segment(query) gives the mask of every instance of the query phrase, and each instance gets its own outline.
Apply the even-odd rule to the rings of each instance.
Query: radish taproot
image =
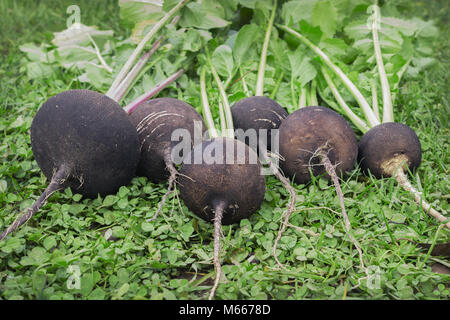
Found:
[[[210,292],[209,299],[213,298],[219,283],[221,274],[220,253],[220,239],[222,224],[232,224],[249,217],[258,210],[264,198],[265,192],[265,178],[261,173],[262,167],[255,151],[239,140],[234,139],[233,127],[226,127],[226,131],[221,133],[229,136],[220,136],[214,128],[214,123],[210,110],[205,85],[206,68],[202,68],[200,79],[204,116],[209,129],[211,139],[195,146],[183,161],[180,171],[180,197],[191,211],[200,218],[214,223],[214,262],[216,277],[214,285]],[[229,109],[229,105],[220,82],[218,82],[219,88],[224,106]],[[224,113],[229,117],[225,123],[233,123],[229,112]],[[211,70],[214,75],[215,69],[210,63]]]

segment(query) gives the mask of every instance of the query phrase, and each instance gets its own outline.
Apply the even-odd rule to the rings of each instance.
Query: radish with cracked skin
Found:
[[[132,111],[130,115],[131,121],[136,127],[140,142],[140,159],[137,171],[138,175],[146,176],[150,181],[159,182],[169,179],[169,183],[168,190],[160,204],[159,208],[155,214],[150,220],[154,220],[158,215],[166,198],[172,191],[178,172],[175,166],[172,154],[176,145],[181,143],[173,139],[172,134],[177,130],[185,130],[183,134],[188,134],[189,137],[184,136],[183,139],[190,138],[189,146],[192,148],[196,142],[194,139],[197,130],[201,135],[200,142],[203,133],[206,129],[201,116],[192,106],[180,100],[172,98],[156,98],[148,101],[142,104]],[[183,150],[180,150],[179,158],[183,158]]]

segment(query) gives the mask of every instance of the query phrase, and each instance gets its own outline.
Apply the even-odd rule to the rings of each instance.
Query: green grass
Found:
[[[225,226],[222,253],[225,279],[218,288],[217,298],[227,299],[449,299],[449,275],[433,272],[432,266],[438,261],[449,264],[445,258],[430,256],[418,247],[417,243],[441,243],[450,241],[448,229],[438,229],[438,224],[418,207],[411,196],[398,187],[392,179],[377,180],[365,177],[356,169],[342,185],[353,234],[363,248],[365,264],[380,276],[372,278],[376,287],[369,286],[359,265],[358,253],[345,234],[342,219],[329,209],[338,211],[339,203],[333,188],[320,178],[309,185],[296,187],[298,195],[297,210],[290,220],[291,225],[304,228],[288,227],[279,244],[279,258],[289,271],[279,271],[271,252],[289,195],[275,178],[269,176],[265,200],[260,210],[239,225]],[[160,217],[155,222],[145,223],[145,219],[152,216],[167,186],[148,182],[145,178],[135,178],[130,185],[122,187],[118,194],[92,200],[82,198],[68,189],[55,194],[35,217],[0,245],[0,299],[206,299],[213,280],[213,226],[195,218],[174,194],[170,197]],[[28,41],[49,42],[53,32],[65,29],[67,5],[80,4],[82,23],[115,30],[117,35],[125,37],[127,31],[120,26],[116,1],[26,1],[0,0],[0,230],[4,229],[20,211],[28,208],[45,188],[46,182],[32,155],[29,133],[31,121],[38,108],[48,97],[67,89],[81,88],[85,85],[72,80],[75,75],[69,72],[61,72],[43,80],[29,81],[25,75],[23,56],[18,47]],[[412,179],[430,203],[448,213],[449,181],[449,116],[450,112],[448,71],[450,67],[449,8],[447,3],[439,1],[421,1],[412,4],[407,13],[436,19],[443,36],[435,51],[439,64],[424,73],[420,80],[403,82],[395,111],[396,119],[414,127],[422,143],[424,160]],[[71,286],[78,269],[81,279],[79,290]]]

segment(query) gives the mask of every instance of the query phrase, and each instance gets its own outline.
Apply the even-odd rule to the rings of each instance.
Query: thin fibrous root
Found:
[[[214,260],[213,258],[215,270],[216,275],[214,284],[212,288],[209,296],[209,300],[213,299],[216,291],[219,284],[222,271],[220,260],[220,238],[222,231],[222,221],[224,210],[226,205],[224,202],[220,202],[215,208],[214,229]]]
[[[50,182],[50,183],[38,199],[34,203],[31,208],[28,209],[26,213],[16,218],[14,222],[0,235],[0,241],[2,240],[22,225],[26,223],[46,202],[51,195],[64,187],[64,183],[69,175],[67,168],[65,166],[61,166],[54,174]]]
[[[271,170],[273,173],[280,181],[288,191],[290,195],[290,199],[289,204],[287,210],[284,214],[285,220],[282,226],[279,231],[278,235],[273,248],[273,255],[278,265],[283,269],[287,270],[281,263],[278,259],[276,252],[276,248],[279,240],[286,227],[288,221],[295,209],[296,197],[296,193],[294,189],[287,178],[283,176],[276,166],[272,162],[265,153],[266,152],[261,152],[266,162],[268,162]]]
[[[178,172],[170,158],[170,151],[165,151],[164,155],[164,159],[166,164],[166,167],[170,174],[170,176],[168,182],[168,190],[163,197],[156,212],[153,217],[146,220],[148,222],[155,220],[157,218],[163,207],[169,194],[173,193],[174,184],[176,180],[178,173]]]
[[[275,240],[274,245],[272,251],[276,261],[279,266],[286,271],[290,272],[289,271],[278,259],[276,253],[275,255],[276,251],[278,244],[278,243],[287,226],[289,226],[293,227],[298,230],[298,231],[307,233],[313,236],[317,236],[320,234],[317,234],[309,230],[295,226],[289,223],[289,221],[290,215],[286,215],[286,217],[282,224],[282,225]],[[297,212],[299,212],[307,210],[318,210],[323,209],[328,210],[337,214],[339,214],[337,212],[327,207],[313,207],[311,208],[302,208],[297,210]]]
[[[363,259],[363,255],[362,251],[355,238],[350,234],[351,225],[346,211],[343,194],[335,168],[331,162],[326,154],[323,152],[320,153],[321,161],[325,168],[328,174],[331,178],[335,187],[340,203],[341,209],[341,213],[344,219],[344,223],[347,235],[350,239],[354,245],[359,254],[360,265],[362,269],[368,276],[368,271],[364,264]]]
[[[412,185],[409,181],[407,176],[404,171],[402,167],[401,167],[394,171],[393,176],[395,179],[403,189],[414,194],[415,202],[423,208],[425,212],[426,212],[436,219],[441,222],[445,222],[449,219],[436,210],[432,208],[430,204],[423,200],[420,192],[415,188]],[[446,222],[445,225],[450,230],[450,222]]]

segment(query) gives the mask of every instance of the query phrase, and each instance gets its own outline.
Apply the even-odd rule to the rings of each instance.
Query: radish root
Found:
[[[403,189],[413,194],[415,199],[415,202],[423,208],[425,212],[426,212],[439,221],[444,222],[448,220],[448,218],[444,216],[436,210],[432,208],[430,204],[423,200],[421,194],[409,181],[407,176],[402,168],[400,168],[394,172],[393,176],[395,179]],[[450,230],[450,222],[446,222],[445,225]]]
[[[166,166],[167,170],[169,171],[170,175],[168,182],[168,190],[163,197],[157,210],[153,217],[146,220],[148,222],[155,220],[158,216],[162,209],[167,199],[168,195],[172,193],[173,192],[174,184],[176,180],[178,173],[178,172],[173,163],[170,156],[170,149],[166,149],[164,153],[164,159]]]
[[[222,219],[224,211],[225,206],[225,202],[220,202],[216,207],[215,211],[214,226],[214,260],[213,258],[215,270],[216,275],[214,284],[209,296],[209,300],[212,300],[215,295],[215,293],[219,284],[222,271],[220,260],[220,239],[222,228]]]
[[[69,175],[67,168],[65,166],[61,166],[54,174],[52,178],[50,183],[38,199],[34,203],[31,208],[28,209],[26,213],[21,216],[17,217],[13,223],[0,235],[0,241],[13,232],[19,227],[27,222],[47,201],[50,196],[57,191],[63,188],[65,181]]]
[[[363,259],[363,255],[362,251],[355,238],[350,234],[351,225],[346,211],[343,194],[335,168],[331,162],[326,154],[323,151],[319,153],[323,164],[328,174],[332,179],[334,185],[340,202],[341,209],[341,213],[344,219],[345,225],[346,233],[354,245],[359,254],[359,258],[361,267],[365,272],[368,276],[368,272],[364,264]]]
[[[296,193],[294,189],[287,178],[284,177],[278,169],[272,162],[268,157],[265,152],[261,152],[266,162],[268,162],[271,170],[277,178],[284,186],[288,191],[290,195],[290,201],[286,213],[284,214],[285,220],[277,236],[272,252],[275,259],[278,265],[284,269],[287,270],[281,263],[278,259],[276,252],[276,248],[279,240],[286,227],[288,221],[295,209]]]

